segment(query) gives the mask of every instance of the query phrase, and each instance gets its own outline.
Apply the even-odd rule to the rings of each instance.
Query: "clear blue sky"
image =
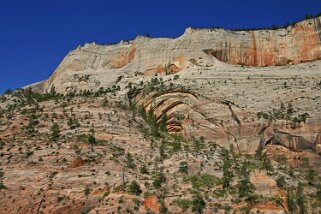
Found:
[[[47,79],[67,53],[78,46],[87,42],[108,43],[135,38],[139,34],[149,34],[154,37],[165,36],[176,37],[182,34],[186,27],[213,27],[238,28],[269,27],[274,24],[283,25],[287,22],[292,22],[304,18],[305,14],[316,14],[321,12],[321,0],[206,0],[85,0],[0,0],[0,93],[9,88],[13,89],[42,80]]]

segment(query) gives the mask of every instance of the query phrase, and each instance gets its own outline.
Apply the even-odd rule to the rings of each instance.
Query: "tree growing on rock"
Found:
[[[288,210],[290,213],[294,213],[296,209],[296,204],[295,200],[293,196],[293,192],[292,191],[288,189],[287,192],[287,202]]]
[[[4,171],[3,173],[0,169],[0,190],[3,189],[7,188],[6,187],[3,183]]]
[[[36,116],[37,115],[34,114],[30,115],[29,120],[29,122],[27,126],[25,126],[25,130],[28,135],[32,137],[36,134],[34,133],[37,133],[37,129],[36,131],[35,127],[38,123],[39,125],[39,121],[36,120]]]
[[[233,174],[231,170],[232,164],[232,160],[230,159],[230,155],[228,150],[224,148],[222,151],[221,155],[223,156],[223,173],[222,184],[224,189],[228,189],[230,187],[230,183],[233,177]]]
[[[50,141],[56,141],[58,140],[60,136],[60,132],[59,125],[57,123],[53,123],[53,126],[52,124],[51,130]]]
[[[303,185],[300,181],[298,184],[298,187],[296,195],[297,200],[296,200],[299,207],[299,213],[302,214],[306,213],[306,208],[305,201],[304,190]]]
[[[88,143],[91,147],[92,152],[94,152],[94,145],[96,144],[96,140],[94,136],[92,135],[91,134],[88,138]]]
[[[179,172],[182,173],[183,173],[187,174],[188,172],[188,163],[185,161],[181,162],[180,163],[179,168]]]
[[[250,181],[250,174],[246,167],[246,164],[243,163],[243,165],[241,169],[240,178],[237,185],[239,196],[241,198],[245,197],[249,197],[254,191],[255,187]]]
[[[136,166],[134,162],[134,160],[131,154],[129,153],[127,153],[126,160],[126,164],[128,168],[134,169]]]
[[[203,213],[203,210],[206,204],[206,203],[202,197],[199,193],[195,193],[197,194],[194,194],[192,202],[192,211],[198,213]]]
[[[159,172],[158,172],[154,178],[153,182],[153,186],[158,189],[162,186],[162,184],[166,182],[166,178],[164,173],[161,171]]]
[[[129,192],[132,194],[139,196],[142,192],[142,191],[139,184],[135,181],[132,181],[129,187]]]

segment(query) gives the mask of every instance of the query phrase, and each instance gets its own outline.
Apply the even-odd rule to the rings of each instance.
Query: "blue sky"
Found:
[[[139,34],[149,34],[154,37],[166,36],[175,37],[181,35],[186,27],[214,27],[237,28],[269,27],[273,25],[283,25],[288,22],[293,22],[304,18],[306,14],[316,14],[321,12],[321,0],[219,0],[122,0],[30,0],[0,0],[0,93],[8,89],[13,89],[42,80],[47,79],[67,53],[78,46],[87,42],[106,43],[116,42],[135,38]]]

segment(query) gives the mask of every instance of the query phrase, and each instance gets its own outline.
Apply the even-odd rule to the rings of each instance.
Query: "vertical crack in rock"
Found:
[[[42,198],[38,206],[37,210],[37,214],[41,213],[40,212],[41,206],[44,201],[45,201],[44,198]]]
[[[220,99],[220,102],[225,105],[227,105],[231,113],[231,116],[233,120],[237,123],[238,129],[238,133],[240,136],[241,130],[241,122],[240,120],[235,113],[232,108],[232,105],[237,106],[234,103],[228,100],[224,99]],[[238,140],[233,134],[228,131],[227,132],[224,128],[224,132],[231,136],[234,140],[234,141],[237,145],[238,150],[240,151],[239,144],[238,145]]]
[[[253,57],[252,61],[254,66],[257,65],[258,65],[257,60],[257,47],[256,38],[255,31],[252,31],[252,39],[253,53]]]
[[[314,27],[315,31],[318,35],[320,44],[321,44],[321,20],[320,20],[321,18],[319,17],[318,17],[314,19]]]
[[[241,122],[240,120],[234,112],[232,108],[232,104],[233,105],[235,106],[236,105],[232,102],[228,100],[222,99],[221,98],[220,102],[225,105],[227,105],[231,113],[231,115],[234,121],[238,124],[239,128],[239,133],[240,131],[241,126]]]

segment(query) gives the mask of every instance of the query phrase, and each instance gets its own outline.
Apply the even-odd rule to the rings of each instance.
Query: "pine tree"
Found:
[[[264,154],[262,157],[262,162],[263,160],[262,167],[262,168],[266,170],[268,173],[269,174],[273,173],[274,171],[273,167],[269,158]]]
[[[167,122],[167,118],[166,114],[164,114],[161,119],[160,124],[160,131],[166,132],[167,130],[166,124]]]
[[[159,172],[158,172],[153,181],[153,186],[158,189],[162,186],[162,184],[166,182],[166,178],[164,173],[161,171]]]
[[[142,190],[141,190],[139,185],[136,181],[132,181],[129,187],[129,192],[132,194],[139,196],[142,192]]]
[[[167,214],[168,212],[168,208],[166,206],[164,199],[161,199],[160,202],[160,209],[159,213],[162,214]]]
[[[39,123],[36,119],[36,117],[33,113],[29,118],[29,122],[27,126],[25,128],[26,133],[32,137],[36,134],[34,133],[37,133],[37,129],[36,131],[35,126]]]
[[[145,174],[149,174],[148,170],[145,164],[140,168],[140,173]]]
[[[297,196],[296,194],[297,199],[297,203],[299,207],[299,213],[302,214],[306,213],[305,210],[306,210],[305,201],[303,185],[300,181],[298,184]]]
[[[295,200],[294,201],[292,190],[291,192],[288,188],[287,193],[287,202],[288,210],[290,213],[294,213],[296,209],[296,205]]]
[[[56,141],[58,140],[60,136],[60,132],[59,125],[56,123],[54,123],[51,128],[51,132],[50,139],[52,141]]]
[[[232,164],[232,160],[230,158],[229,151],[227,149],[223,148],[222,150],[223,162],[223,187],[224,189],[228,189],[230,185],[231,179],[232,181],[233,174],[231,170]]]
[[[0,171],[0,191],[2,189],[6,189],[6,187],[3,183],[4,172],[1,171],[1,168]]]
[[[96,144],[96,140],[94,136],[90,135],[88,138],[88,145],[89,143],[91,145],[91,149],[93,153],[94,151],[94,145]]]
[[[159,153],[162,160],[165,159],[166,159],[167,155],[166,157],[165,146],[165,145],[166,144],[162,143],[161,144],[159,147]]]
[[[136,166],[134,162],[134,159],[133,159],[131,154],[129,153],[127,153],[126,160],[126,164],[128,168],[130,168],[134,169]]]
[[[199,193],[197,193],[193,196],[192,205],[192,211],[198,213],[203,213],[203,210],[206,204],[206,203],[202,197]]]
[[[244,162],[241,169],[241,179],[239,180],[237,185],[238,189],[239,197],[247,197],[254,192],[255,187],[250,181],[249,176],[249,172],[246,168],[246,164]]]

